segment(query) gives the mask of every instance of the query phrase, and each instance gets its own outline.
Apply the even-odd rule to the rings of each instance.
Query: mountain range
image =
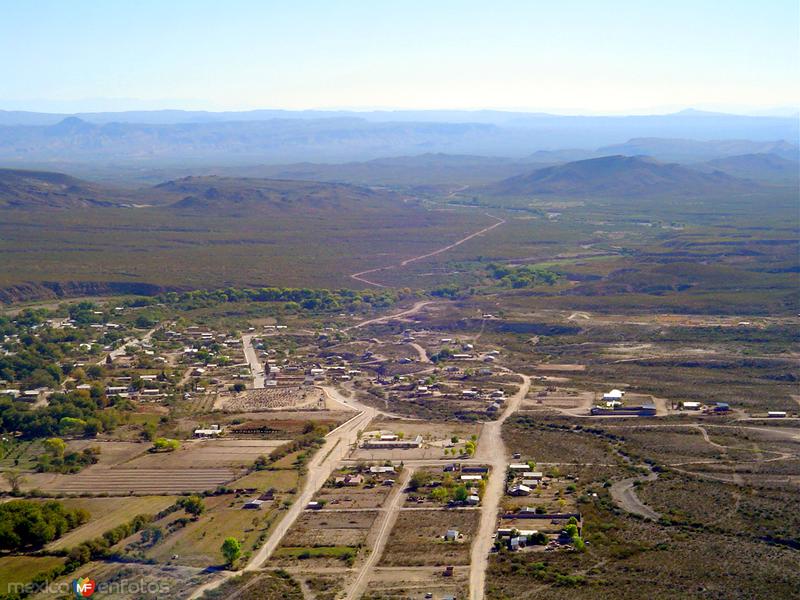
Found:
[[[689,138],[704,143],[719,140],[752,140],[757,143],[799,139],[798,120],[788,117],[758,117],[689,111],[664,115],[632,116],[571,116],[495,111],[376,111],[372,112],[324,111],[265,111],[234,113],[213,113],[170,111],[119,113],[94,113],[70,116],[0,111],[0,160],[6,164],[29,165],[38,161],[111,162],[151,166],[155,164],[214,165],[277,164],[291,162],[331,162],[364,161],[392,156],[437,153],[528,158],[535,152],[576,148],[596,154],[656,154],[641,141],[656,138]],[[719,158],[679,144],[668,152],[692,156],[696,160]],[[725,151],[729,154],[773,152],[764,147]],[[613,146],[633,142],[637,145],[622,151]],[[674,160],[676,156],[664,154],[663,142],[659,158]],[[568,159],[589,158],[572,155]]]
[[[291,179],[220,176],[189,176],[134,190],[92,183],[59,173],[0,169],[0,207],[23,209],[30,208],[53,208],[167,206],[174,210],[211,212],[231,210],[337,210],[341,208],[379,209],[388,205],[414,201],[412,197],[378,187],[339,182]],[[517,174],[484,185],[470,186],[469,194],[516,197],[533,195],[617,197],[628,198],[663,196],[695,197],[701,195],[748,193],[766,188],[752,180],[734,176],[729,173],[768,168],[781,175],[773,178],[778,181],[796,164],[776,156],[755,154],[721,159],[692,168],[674,163],[664,163],[648,157],[613,155],[542,167],[534,163],[514,163]],[[454,157],[438,157],[438,164],[454,168],[462,163]],[[471,156],[463,161],[472,168],[489,160]],[[418,158],[397,161],[411,168],[418,168],[423,159]],[[507,167],[506,163],[492,163],[498,174]],[[311,167],[288,175],[307,176]]]

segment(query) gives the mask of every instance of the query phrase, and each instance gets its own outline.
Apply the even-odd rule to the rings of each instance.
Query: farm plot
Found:
[[[250,467],[259,456],[267,455],[275,448],[285,443],[288,440],[225,440],[195,440],[184,442],[179,450],[168,453],[148,453],[122,465],[123,469],[152,469],[156,468],[171,469],[203,469],[224,468],[233,469]]]
[[[134,517],[141,514],[155,514],[174,503],[175,496],[142,496],[126,498],[66,498],[61,501],[68,509],[84,509],[89,513],[90,517],[87,523],[69,532],[49,545],[47,550],[58,550],[71,548],[87,540],[99,537],[105,532],[122,523],[130,521]]]
[[[279,492],[287,492],[297,488],[299,477],[298,470],[286,469],[271,470],[255,471],[231,482],[229,486],[233,488],[255,488],[262,491],[273,489]]]
[[[389,538],[379,566],[427,566],[468,565],[470,561],[470,547],[478,527],[479,511],[451,510],[401,510]],[[444,541],[443,537],[448,530],[457,530],[461,536],[457,541]]]
[[[48,492],[87,495],[104,493],[115,495],[124,495],[171,494],[204,491],[213,489],[234,479],[237,473],[231,469],[108,469],[91,467],[75,475],[49,474],[39,474],[30,477],[27,487],[41,489]]]
[[[305,512],[292,527],[273,556],[272,561],[276,566],[292,566],[297,560],[306,561],[312,560],[315,566],[335,565],[332,560],[351,560],[355,558],[359,548],[366,544],[368,535],[378,514],[378,511],[349,511],[343,510],[332,512]]]

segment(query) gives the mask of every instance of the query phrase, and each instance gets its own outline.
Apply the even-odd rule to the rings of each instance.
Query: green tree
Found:
[[[196,519],[204,512],[205,508],[202,496],[194,495],[193,495],[180,499],[179,504],[186,512],[190,514]]]
[[[468,492],[465,486],[461,485],[461,486],[456,487],[453,494],[454,500],[458,502],[465,502],[468,496]]]
[[[153,445],[153,450],[158,451],[171,452],[176,450],[181,446],[178,440],[163,438],[155,438]]]
[[[63,439],[56,437],[52,437],[47,439],[43,442],[44,449],[53,456],[57,458],[63,458],[66,448],[66,444]]]
[[[238,559],[241,555],[241,546],[238,540],[233,537],[227,537],[224,541],[221,547],[221,551],[225,559],[228,566],[232,566]]]
[[[431,498],[436,501],[442,503],[446,503],[449,497],[449,491],[444,487],[440,486],[435,488],[431,492]]]

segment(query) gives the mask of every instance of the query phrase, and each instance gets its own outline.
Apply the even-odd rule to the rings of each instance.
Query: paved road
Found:
[[[246,334],[242,336],[244,352],[245,357],[250,367],[251,373],[253,377],[253,389],[263,389],[265,386],[265,375],[264,368],[258,358],[256,350],[252,344],[252,340],[255,334]]]
[[[476,455],[477,460],[491,465],[491,470],[482,501],[483,508],[478,531],[472,545],[470,568],[470,599],[475,600],[482,600],[484,596],[485,578],[490,553],[492,546],[500,501],[503,495],[506,474],[507,454],[501,433],[503,422],[518,409],[530,389],[530,377],[519,374],[524,381],[517,393],[510,397],[503,413],[496,421],[484,423]]]
[[[368,577],[384,550],[390,533],[396,521],[403,497],[403,492],[414,470],[406,468],[387,502],[385,509],[379,517],[382,521],[376,540],[371,552],[360,570],[347,595],[347,600],[357,600],[364,592],[368,581]]]

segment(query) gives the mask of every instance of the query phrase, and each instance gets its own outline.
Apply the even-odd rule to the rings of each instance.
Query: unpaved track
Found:
[[[265,388],[265,373],[264,368],[258,359],[257,353],[251,342],[255,334],[246,334],[242,336],[244,352],[245,357],[250,367],[251,373],[253,377],[253,389],[261,389]]]
[[[396,521],[403,497],[403,492],[414,470],[406,468],[401,478],[397,483],[387,504],[383,511],[383,519],[373,548],[368,558],[361,568],[347,595],[347,600],[357,600],[363,594],[374,566],[383,553],[390,533]]]
[[[259,570],[262,565],[271,555],[278,546],[282,539],[332,472],[334,467],[343,457],[349,449],[350,445],[357,441],[358,432],[366,427],[378,412],[368,406],[365,409],[343,424],[327,434],[325,442],[308,464],[308,470],[302,491],[260,549],[252,557],[245,567],[239,571],[224,571],[221,577],[196,589],[190,598],[194,599],[199,598],[208,590],[215,589],[225,581],[244,572]]]
[[[628,512],[657,522],[661,517],[660,513],[653,510],[642,502],[635,493],[634,483],[640,480],[653,481],[657,479],[657,473],[651,472],[646,476],[639,476],[624,479],[613,484],[610,489],[610,493],[615,502],[624,510]]]
[[[485,234],[506,222],[506,220],[486,213],[486,216],[496,220],[495,223],[480,230],[466,236],[450,244],[431,252],[404,260],[399,263],[374,268],[351,274],[350,278],[372,286],[384,288],[388,286],[368,279],[364,276],[374,273],[406,266],[411,263],[435,256],[452,249],[478,236]]]
[[[480,438],[476,459],[491,465],[491,470],[482,501],[483,507],[478,531],[472,545],[470,567],[470,599],[475,600],[482,600],[484,596],[485,577],[488,566],[489,554],[493,544],[493,538],[500,501],[503,495],[506,475],[507,453],[501,434],[503,422],[518,409],[530,389],[530,377],[519,374],[524,381],[517,393],[510,397],[505,410],[498,419],[484,424]]]
[[[433,301],[418,301],[410,308],[397,313],[374,318],[363,321],[342,330],[346,331],[363,327],[374,324],[385,322],[394,319],[412,315],[421,311],[421,309],[428,305],[436,303]]]

